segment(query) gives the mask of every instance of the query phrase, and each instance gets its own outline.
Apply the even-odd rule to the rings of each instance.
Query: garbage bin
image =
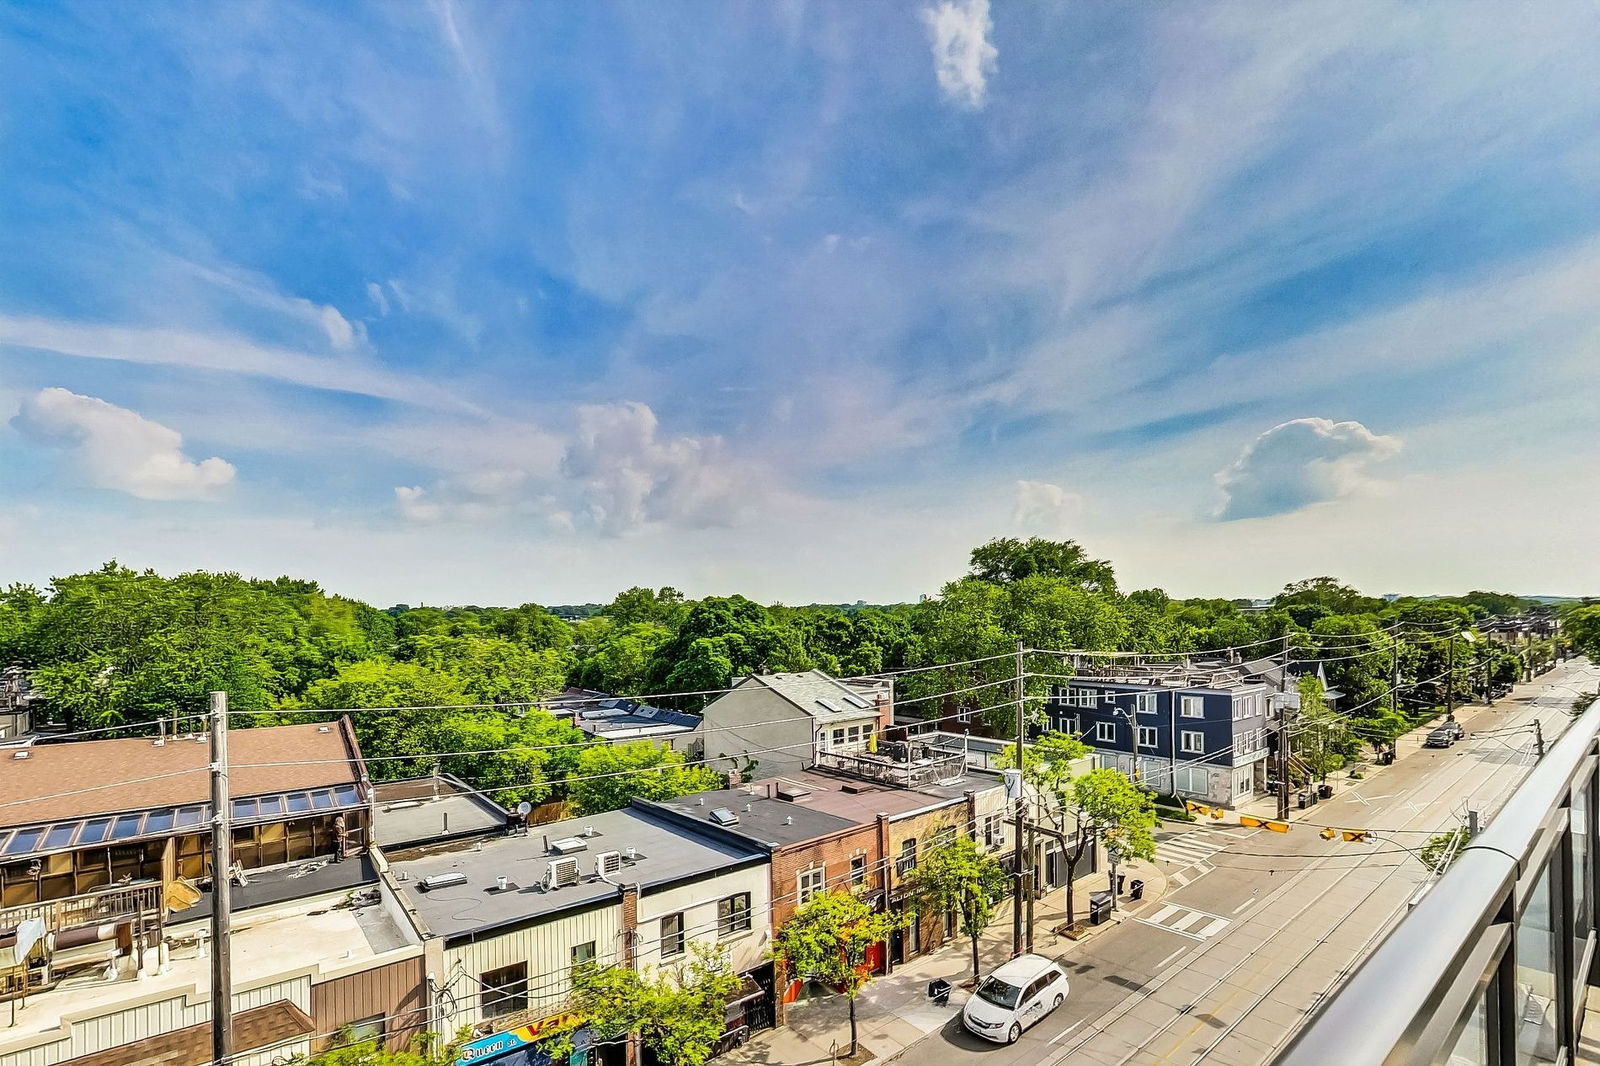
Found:
[[[1089,920],[1091,925],[1097,925],[1102,924],[1109,919],[1112,906],[1112,894],[1108,892],[1095,892],[1090,894],[1090,915]]]
[[[950,983],[942,979],[934,979],[928,983],[927,990],[928,998],[937,1006],[943,1007],[948,1005],[951,989]]]
[[[1297,794],[1298,809],[1306,809],[1315,802],[1313,794],[1305,792],[1301,792]]]
[[[1118,895],[1122,895],[1126,893],[1125,884],[1127,878],[1125,874],[1118,874],[1116,881],[1117,888],[1116,889]]]
[[[1333,785],[1324,783],[1318,786],[1317,793],[1320,799],[1330,799],[1333,795]]]
[[[1145,886],[1145,882],[1140,879],[1133,879],[1130,884],[1129,896],[1131,900],[1136,901],[1141,900]]]

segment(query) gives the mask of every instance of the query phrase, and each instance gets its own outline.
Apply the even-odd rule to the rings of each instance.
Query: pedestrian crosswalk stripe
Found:
[[[1225,850],[1232,842],[1231,838],[1224,838],[1222,834],[1200,833],[1189,833],[1158,840],[1156,848],[1156,857],[1158,861],[1184,868],[1202,863],[1220,851]]]
[[[1135,920],[1196,940],[1204,941],[1215,936],[1230,924],[1229,920],[1216,915],[1169,903],[1146,916],[1138,916]]]

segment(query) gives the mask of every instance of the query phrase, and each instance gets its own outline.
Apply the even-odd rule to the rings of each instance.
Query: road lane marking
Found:
[[[1234,909],[1231,913],[1233,914],[1237,914],[1253,904],[1255,901],[1255,897],[1253,896]]]
[[[1079,1021],[1074,1023],[1056,1037],[1052,1039],[1047,1043],[1054,1044],[1072,1033],[1077,1028],[1084,1023],[1081,1018]]]
[[[1180,947],[1162,960],[1156,965],[1155,969],[1158,973],[1163,969],[1180,955],[1190,949]]]

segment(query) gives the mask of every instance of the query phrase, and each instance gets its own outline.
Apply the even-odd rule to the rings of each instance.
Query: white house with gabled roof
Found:
[[[888,681],[844,681],[817,670],[803,672],[754,675],[738,681],[733,689],[705,707],[698,732],[702,755],[709,760],[727,758],[741,765],[755,759],[761,776],[783,775],[813,764],[818,753],[875,751],[880,735],[892,724],[892,683]]]

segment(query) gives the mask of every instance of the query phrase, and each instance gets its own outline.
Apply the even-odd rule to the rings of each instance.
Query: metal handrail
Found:
[[[1589,760],[1600,737],[1599,702],[1571,725],[1506,802],[1489,829],[1462,849],[1460,856],[1332,997],[1327,998],[1276,1061],[1276,1066],[1325,1066],[1334,1050],[1341,1066],[1385,1066],[1436,1062],[1447,1050],[1453,1026],[1481,986],[1483,945],[1497,933],[1514,934],[1517,882],[1554,851],[1547,832],[1553,815],[1567,804],[1575,781],[1593,768]],[[1591,817],[1591,859],[1594,826]]]

